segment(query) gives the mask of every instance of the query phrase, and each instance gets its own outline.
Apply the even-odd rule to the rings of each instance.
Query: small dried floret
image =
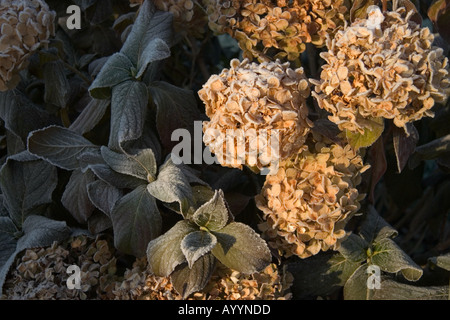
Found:
[[[281,0],[273,1],[267,0],[263,1],[251,0],[203,0],[208,16],[210,29],[217,33],[227,33],[237,39],[245,57],[251,59],[255,57],[261,60],[268,60],[268,50],[272,50],[276,58],[286,58],[294,61],[306,47],[305,43],[312,43],[318,46],[323,46],[327,33],[334,32],[338,26],[344,24],[347,7],[344,0],[331,1],[327,0],[295,0],[291,1]]]
[[[28,57],[36,51],[41,46],[47,46],[49,37],[54,35],[54,24],[55,12],[51,11],[46,3],[42,0],[0,0],[0,91],[5,91],[15,88],[20,80],[19,72],[27,67],[28,63]]]
[[[338,125],[340,129],[363,133],[368,119],[381,117],[387,119],[393,119],[395,126],[407,128],[405,124],[434,114],[431,110],[436,101],[443,102],[450,92],[450,87],[448,59],[443,55],[443,49],[432,46],[434,38],[428,28],[424,28],[410,20],[413,10],[406,13],[404,7],[383,14],[377,6],[371,6],[368,10],[369,15],[367,19],[358,20],[343,30],[338,31],[335,37],[326,39],[328,51],[320,55],[328,63],[322,66],[321,81],[311,80],[316,86],[314,94],[320,107],[331,113],[329,119]]]
[[[288,157],[294,153],[301,147],[312,124],[307,117],[308,111],[306,104],[306,98],[310,95],[309,87],[303,68],[291,69],[289,63],[271,62],[265,62],[260,64],[250,63],[246,58],[241,62],[233,58],[230,69],[224,69],[220,75],[213,75],[199,92],[199,97],[205,104],[206,114],[211,120],[203,123],[204,137],[204,142],[217,157],[218,161],[225,166],[242,168],[242,164],[261,169]]]
[[[256,203],[259,209],[263,211],[265,222],[259,226],[270,246],[279,250],[281,255],[289,256],[294,255],[304,258],[317,254],[320,250],[337,249],[341,240],[346,234],[344,228],[350,218],[360,207],[359,201],[363,199],[364,195],[360,195],[356,187],[361,181],[361,174],[369,167],[364,165],[361,156],[354,151],[349,145],[342,146],[320,137],[309,138],[302,151],[282,163],[277,174],[267,176],[261,194],[256,197]]]

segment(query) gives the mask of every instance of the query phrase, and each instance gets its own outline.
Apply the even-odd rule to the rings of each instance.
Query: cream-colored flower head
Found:
[[[42,45],[47,46],[49,37],[54,35],[54,24],[55,12],[51,11],[46,3],[41,0],[0,0],[0,91],[4,91],[14,89],[20,80],[19,72],[28,66],[28,57],[38,49]]]
[[[344,0],[333,1],[329,0],[295,0],[291,1],[283,0],[272,1],[266,0],[204,0],[209,19],[209,28],[217,33],[228,33],[233,37],[237,39],[245,57],[250,59],[257,58],[261,61],[268,60],[268,53],[275,54],[275,58],[286,58],[294,61],[306,47],[305,43],[312,43],[318,46],[322,46],[326,38],[326,34],[335,31],[338,25],[343,25],[347,8],[344,4]]]
[[[406,13],[404,7],[383,14],[377,6],[371,6],[368,10],[368,18],[356,21],[345,29],[337,32],[334,38],[327,38],[328,52],[321,53],[321,57],[328,63],[323,65],[320,80],[310,80],[316,85],[314,94],[320,107],[331,113],[329,119],[338,125],[340,129],[363,133],[367,119],[380,117],[392,120],[397,127],[405,127],[406,123],[418,120],[425,116],[433,116],[431,109],[435,103],[444,101],[450,92],[450,87],[448,59],[443,55],[443,49],[431,46],[434,39],[428,28],[422,28],[410,19],[413,12]]]
[[[294,255],[304,258],[317,254],[320,250],[337,249],[341,240],[346,234],[344,228],[348,220],[360,207],[359,201],[365,196],[358,193],[356,187],[361,181],[361,174],[370,167],[364,165],[361,157],[348,145],[343,146],[333,143],[322,137],[309,138],[302,151],[281,164],[277,174],[267,176],[262,191],[256,198],[257,207],[264,213],[264,223],[260,224],[260,229],[271,247],[278,249],[280,254],[287,257]]]
[[[230,69],[224,69],[220,75],[213,75],[199,92],[199,97],[205,103],[206,114],[211,120],[203,122],[204,142],[217,157],[218,161],[225,166],[241,168],[243,164],[261,169],[290,156],[302,146],[312,124],[307,117],[308,111],[306,104],[306,100],[310,92],[309,85],[302,68],[292,70],[287,63],[274,62],[250,63],[246,58],[242,62],[233,58]]]

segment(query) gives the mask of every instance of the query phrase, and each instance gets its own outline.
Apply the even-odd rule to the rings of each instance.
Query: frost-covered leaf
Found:
[[[85,223],[92,213],[94,211],[95,207],[89,198],[88,193],[87,186],[95,180],[95,175],[89,170],[84,173],[79,169],[73,171],[67,184],[62,196],[61,201],[63,205],[79,223]]]
[[[139,186],[146,183],[144,181],[135,177],[127,175],[121,174],[111,169],[108,165],[104,164],[96,164],[92,165],[89,165],[89,169],[101,180],[117,188],[121,189],[125,188],[130,189],[134,189]]]
[[[213,197],[196,210],[191,219],[198,225],[207,228],[208,230],[215,231],[222,229],[227,223],[230,215],[223,193],[220,189],[219,191],[216,190]]]
[[[287,270],[294,276],[294,280],[292,290],[295,297],[299,299],[308,299],[324,295],[328,295],[338,288],[343,286],[347,280],[359,266],[361,262],[355,262],[347,259],[339,253],[329,251],[318,254],[307,259],[299,259],[287,264]]]
[[[20,228],[27,217],[34,213],[38,213],[35,210],[38,206],[52,202],[52,194],[57,184],[57,172],[55,167],[44,161],[40,160],[21,162],[8,159],[0,171],[0,185],[3,195],[5,206],[15,224]]]
[[[111,89],[115,86],[125,81],[133,79],[132,78],[131,70],[135,67],[127,56],[119,52],[114,54],[110,57],[108,59],[101,69],[101,70],[89,88],[89,91],[92,97],[98,99],[107,99],[111,97]]]
[[[447,254],[435,257],[429,258],[429,262],[430,261],[437,266],[444,269],[448,271],[450,271],[450,253],[447,253]]]
[[[431,5],[428,10],[428,16],[431,20],[439,33],[449,44],[450,42],[450,30],[449,32],[450,27],[449,23],[450,19],[449,20],[450,14],[450,1],[446,0],[436,0]]]
[[[108,147],[117,151],[122,149],[122,143],[133,140],[138,139],[142,134],[148,101],[148,91],[146,86],[144,83],[137,81],[125,81],[112,88],[111,111],[111,126]]]
[[[373,246],[373,253],[371,257],[372,263],[379,266],[381,270],[391,273],[396,273],[400,271],[407,280],[412,281],[416,281],[420,279],[424,271],[391,239],[386,238],[375,242]]]
[[[342,242],[338,250],[345,258],[351,261],[359,262],[363,261],[367,259],[367,254],[366,252],[369,245],[364,239],[359,236],[355,234],[350,234],[347,239]]]
[[[212,248],[216,245],[217,241],[216,237],[212,234],[206,231],[198,231],[192,232],[185,236],[181,242],[181,249],[187,260],[189,268],[192,268],[193,264],[201,257],[206,254],[210,252]]]
[[[88,226],[88,231],[93,235],[101,233],[111,228],[112,228],[112,222],[109,216],[100,212],[94,212],[90,217],[87,222]]]
[[[102,146],[101,149],[101,153],[106,163],[115,171],[119,173],[136,177],[145,181],[151,181],[155,179],[157,168],[156,160],[152,150],[148,149],[140,150],[138,154],[134,155],[129,155],[115,152],[111,150],[106,147]]]
[[[51,123],[51,117],[46,111],[35,105],[24,95],[20,92],[16,90],[11,90],[4,92],[0,92],[0,118],[5,122],[4,127],[15,135],[20,138],[23,143],[26,143],[27,137],[30,132],[46,126]]]
[[[202,119],[197,107],[197,103],[192,91],[180,88],[163,81],[158,81],[150,83],[149,90],[150,94],[157,108],[156,121],[157,129],[163,146],[169,150],[170,150],[179,142],[172,141],[171,137],[174,130],[183,128],[188,130],[195,139],[194,132],[194,121]]]
[[[142,77],[148,66],[151,62],[162,60],[169,57],[171,53],[170,54],[170,49],[167,43],[163,40],[159,38],[155,38],[150,40],[150,41],[145,48],[141,53],[138,61],[137,68],[138,71],[136,77],[138,79]]]
[[[169,276],[175,269],[179,265],[187,261],[181,249],[181,242],[186,235],[199,229],[187,220],[183,220],[178,222],[169,230],[162,235],[150,242],[147,249],[147,258],[151,272],[158,276]]]
[[[362,148],[368,147],[375,143],[384,131],[384,119],[382,117],[378,118],[366,119],[366,126],[364,129],[364,133],[362,134],[358,132],[352,132],[348,130],[345,130],[346,136],[349,143],[355,150]]]
[[[140,65],[145,65],[145,54],[146,56],[145,50],[151,41],[158,38],[167,44],[171,44],[173,14],[163,11],[157,11],[152,1],[145,1],[140,8],[138,15],[130,33],[122,47],[121,52],[128,57],[135,66]]]
[[[23,224],[23,236],[17,240],[17,244],[14,251],[12,253],[13,240],[9,238],[9,243],[5,243],[8,247],[8,251],[10,252],[10,256],[2,266],[0,263],[0,296],[2,293],[2,288],[10,267],[13,263],[17,254],[26,249],[40,247],[50,246],[55,241],[62,241],[71,235],[71,230],[64,221],[57,221],[41,216],[31,215],[28,216]],[[2,234],[1,229],[6,230],[10,233],[13,229],[11,223],[0,217],[0,240],[3,240],[1,234]],[[2,242],[2,248],[3,250],[3,241]],[[0,253],[0,259],[2,258]]]
[[[344,286],[344,292],[343,290],[345,300],[370,300],[372,296],[374,291],[375,291],[380,289],[369,289],[368,282],[369,277],[368,270],[369,265],[365,263],[357,268],[355,272],[349,277]]]
[[[408,130],[409,135],[406,134],[404,130],[400,128],[394,127],[393,132],[393,142],[397,163],[398,171],[401,172],[404,168],[407,163],[409,158],[414,152],[419,138],[419,134],[413,123],[407,124]]]
[[[369,205],[367,210],[366,217],[361,227],[360,234],[364,240],[371,244],[374,241],[379,241],[386,238],[392,238],[398,235],[398,232],[391,226],[378,214],[376,210],[373,206]]]
[[[116,248],[125,253],[140,257],[144,256],[148,243],[160,235],[162,226],[162,219],[155,200],[147,191],[145,185],[141,185],[117,201],[111,214],[111,219],[113,224],[114,236],[114,243]]]
[[[45,91],[44,98],[45,102],[52,104],[61,108],[65,108],[69,98],[70,89],[70,85],[65,73],[65,69],[63,64],[61,60],[58,60],[49,62],[44,65],[44,75]]]
[[[81,135],[66,128],[55,126],[50,126],[48,127],[34,131],[28,136],[28,151],[42,159],[43,159],[54,165],[67,170],[74,170],[81,167],[77,158],[84,152],[88,152],[99,148]]]
[[[18,240],[17,249],[21,250],[38,247],[50,246],[55,241],[61,241],[66,239],[71,233],[71,229],[67,226],[65,221],[56,221],[43,216],[29,215],[25,221],[22,227],[24,235]]]
[[[0,251],[0,270],[4,266],[11,255],[16,249],[17,242],[16,235],[18,231],[15,225],[12,220],[8,217],[0,216],[0,244],[1,242]]]
[[[182,295],[183,299],[185,299],[191,294],[195,292],[201,291],[207,284],[214,270],[215,262],[216,260],[212,254],[206,254],[201,257],[190,268],[187,264],[183,264],[176,268],[174,272],[170,276],[171,282],[176,290]]]
[[[107,183],[101,180],[97,180],[87,185],[88,196],[91,202],[101,211],[108,216],[110,216],[116,202],[123,196],[122,191],[118,188]]]
[[[168,203],[178,202],[180,210],[183,214],[189,210],[192,197],[192,190],[188,180],[181,168],[173,163],[171,158],[169,156],[165,163],[160,167],[160,171],[156,180],[148,184],[147,188],[149,193],[159,200]]]
[[[92,99],[75,120],[70,126],[69,129],[81,135],[82,135],[92,130],[100,121],[104,115],[109,105],[109,100],[104,100]]]
[[[222,263],[226,266],[237,271],[248,274],[260,271],[266,267],[271,261],[271,253],[265,241],[249,226],[238,222],[232,222],[220,230],[212,233],[217,237],[217,244],[212,250],[213,255]]]
[[[345,285],[344,290],[344,299],[347,300],[425,300],[448,300],[449,288],[448,286],[420,286],[397,282],[385,276],[381,275],[379,289],[369,289],[367,283],[369,275],[367,272],[368,265],[364,264],[352,275]]]

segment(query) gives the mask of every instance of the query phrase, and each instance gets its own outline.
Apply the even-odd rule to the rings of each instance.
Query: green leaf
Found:
[[[104,115],[109,105],[109,100],[104,100],[92,99],[75,120],[68,129],[81,135],[82,135],[92,130],[100,121]]]
[[[0,171],[0,186],[3,194],[5,206],[15,224],[20,228],[27,217],[33,213],[37,213],[36,208],[41,205],[51,203],[52,201],[52,194],[57,184],[57,172],[55,167],[44,161],[40,160],[21,162],[8,159]]]
[[[50,163],[63,169],[70,170],[74,170],[81,167],[77,158],[83,153],[89,151],[97,149],[98,147],[82,136],[66,128],[55,126],[50,126],[48,127],[34,131],[28,136],[28,151],[40,158],[45,160]]]
[[[200,291],[207,285],[210,278],[214,270],[215,262],[216,260],[212,254],[206,254],[201,257],[190,268],[187,264],[183,264],[176,268],[174,272],[170,276],[171,282],[176,290],[181,294],[183,299],[186,299],[192,293]]]
[[[108,146],[114,150],[121,150],[123,142],[134,140],[139,138],[142,134],[148,101],[148,91],[146,86],[142,82],[136,81],[126,81],[112,88],[111,113],[111,121],[110,136]]]
[[[138,74],[137,72],[136,78],[139,79],[142,77],[148,66],[151,62],[162,60],[169,57],[171,53],[169,47],[165,41],[159,38],[154,38],[149,42],[143,52],[141,54],[137,66]]]
[[[121,190],[101,180],[97,180],[87,185],[88,196],[91,202],[100,210],[109,217],[111,214],[115,204],[123,195]]]
[[[371,262],[374,264],[379,266],[381,270],[391,273],[396,273],[400,271],[407,280],[412,281],[416,281],[420,279],[424,271],[391,239],[385,238],[374,243],[373,250],[374,252],[371,257]]]
[[[106,147],[102,146],[101,149],[101,153],[106,163],[116,172],[136,177],[143,180],[148,182],[154,180],[157,172],[157,166],[155,158],[152,150],[148,149],[140,150],[138,154],[134,155],[130,155],[118,153],[112,151]]]
[[[119,250],[127,254],[131,254],[137,257],[142,257],[145,253],[148,243],[160,235],[162,227],[162,219],[155,200],[147,191],[145,185],[141,185],[117,201],[111,214],[113,226],[115,247]]]
[[[196,210],[191,219],[199,226],[204,227],[212,231],[217,231],[223,228],[227,223],[230,215],[229,210],[226,204],[224,196],[222,190],[216,190],[213,197]]]
[[[135,66],[130,60],[127,56],[119,52],[114,54],[110,57],[108,59],[101,69],[99,73],[89,88],[89,91],[92,97],[98,99],[109,99],[111,96],[111,89],[115,86],[121,83],[132,79],[131,71]]]
[[[449,300],[449,286],[418,286],[402,283],[387,279],[383,281],[383,277],[382,276],[381,286],[381,290],[375,290],[371,300],[406,300],[410,301],[415,300]]]
[[[369,205],[367,212],[366,217],[361,227],[360,234],[364,240],[371,244],[374,241],[379,241],[388,238],[392,238],[398,235],[398,232],[394,229],[378,214],[376,210],[373,206]]]
[[[232,222],[220,230],[220,232],[212,232],[217,238],[217,244],[212,250],[213,255],[222,263],[228,267],[243,273],[249,274],[263,270],[271,261],[271,253],[265,241],[249,226],[238,222]]]
[[[87,186],[96,179],[95,178],[94,174],[89,170],[83,173],[80,169],[79,169],[73,171],[68,182],[61,198],[61,202],[63,205],[79,223],[85,223],[92,213],[94,211],[95,207],[90,200],[88,194]]]
[[[354,132],[347,130],[345,130],[346,137],[350,145],[356,150],[367,147],[371,146],[380,137],[384,130],[384,120],[381,116],[380,118],[376,118],[366,119],[366,125],[364,129],[364,133],[362,134],[358,132]]]
[[[450,271],[450,253],[447,253],[447,254],[435,257],[429,258],[429,262],[430,261],[437,266],[444,269],[448,271]]]
[[[194,121],[202,118],[197,107],[197,103],[192,91],[180,88],[163,81],[158,81],[150,83],[149,90],[150,94],[157,108],[156,121],[157,129],[163,146],[169,150],[170,150],[179,142],[172,141],[171,136],[173,131],[180,128],[187,129],[194,138]]]
[[[178,265],[187,261],[181,249],[181,242],[186,235],[199,229],[186,220],[183,220],[178,222],[169,230],[159,237],[153,240],[148,244],[147,253],[147,259],[149,263],[149,268],[154,275],[166,277],[170,275]]]
[[[380,277],[380,289],[368,289],[367,284],[368,277],[367,270],[368,265],[364,264],[352,275],[345,285],[344,290],[344,299],[347,300],[424,300],[448,300],[449,288],[448,286],[431,286],[425,287],[397,282],[385,276]]]
[[[372,297],[374,292],[380,289],[369,289],[368,284],[369,275],[367,271],[369,266],[367,263],[365,263],[357,268],[355,272],[350,276],[344,286],[344,290],[343,291],[345,300],[370,300]]]
[[[147,187],[149,193],[159,200],[168,203],[177,202],[183,215],[188,211],[191,203],[192,195],[192,190],[188,180],[181,168],[173,163],[171,158],[169,156],[165,163],[160,167],[160,171],[156,180],[156,181],[149,183]]]
[[[307,259],[298,259],[287,264],[287,269],[294,277],[292,291],[295,299],[306,299],[317,298],[317,296],[327,295],[344,285],[347,280],[360,265],[360,263],[349,260],[339,253],[329,251],[320,253]]]
[[[171,43],[172,31],[172,24],[173,16],[171,13],[163,11],[157,11],[152,1],[145,1],[140,7],[138,15],[130,33],[122,47],[121,52],[128,57],[134,66],[144,66],[146,61],[145,56],[149,54],[144,52],[151,41],[158,38],[167,44]]]
[[[61,108],[65,108],[69,99],[70,87],[69,82],[67,79],[64,66],[61,60],[47,62],[44,67],[45,69],[44,75],[45,91],[44,98],[45,102],[52,104]]]
[[[193,264],[201,257],[206,254],[210,252],[212,248],[216,245],[217,241],[216,237],[212,234],[206,231],[196,231],[190,233],[185,236],[181,242],[181,249],[187,260],[189,268],[192,268]]]
[[[369,248],[369,244],[365,240],[359,236],[355,234],[350,234],[347,239],[342,242],[338,250],[345,258],[351,261],[357,262],[361,262],[367,260],[367,249]]]

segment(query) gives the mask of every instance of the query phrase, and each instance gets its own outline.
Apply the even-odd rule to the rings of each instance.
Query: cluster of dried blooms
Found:
[[[365,197],[355,188],[361,183],[361,174],[370,167],[363,164],[362,157],[348,145],[339,145],[315,134],[309,138],[302,151],[282,163],[277,174],[267,176],[261,194],[256,197],[257,206],[264,214],[265,221],[259,226],[270,246],[278,250],[280,254],[288,257],[295,254],[303,259],[316,254],[321,250],[325,251],[329,249],[336,250],[346,233],[344,229],[348,221],[357,211],[360,207],[360,201]]]
[[[49,9],[48,5],[43,0],[0,0],[0,91],[4,91],[12,89],[16,87],[20,80],[19,72],[28,66],[28,57],[36,51],[41,46],[47,46],[49,37],[54,35],[54,25],[55,13]]]
[[[285,300],[291,298],[290,288],[293,280],[292,276],[288,271],[280,272],[276,265],[272,264],[262,271],[249,275],[245,275],[227,268],[220,264],[218,264],[209,282],[201,292],[194,293],[187,299],[192,300]],[[148,273],[147,266],[147,260],[144,258],[136,260],[132,269],[128,269],[125,273],[125,280],[116,283],[116,287],[113,292],[116,299],[125,300],[179,300],[183,298],[174,288],[170,281],[170,277],[158,277]]]
[[[303,68],[291,69],[288,63],[273,62],[251,63],[246,58],[241,62],[234,58],[231,62],[231,68],[223,70],[220,75],[214,75],[206,82],[198,93],[200,98],[205,103],[206,115],[211,119],[203,124],[204,135],[203,140],[223,166],[242,168],[242,164],[261,169],[269,164],[288,157],[295,153],[301,147],[312,124],[307,117],[308,111],[306,104],[306,99],[310,93],[308,82],[304,74]]]
[[[174,18],[174,28],[176,33],[182,32],[184,34],[189,34],[197,37],[203,35],[205,27],[207,23],[207,19],[203,9],[197,4],[195,0],[151,0],[157,9],[162,11],[171,12]],[[142,4],[144,0],[130,0],[130,5],[137,5]]]
[[[332,32],[340,25],[344,24],[347,7],[344,0],[333,1],[329,0],[295,0],[291,1],[281,0],[239,0],[204,0],[208,16],[210,29],[218,33],[227,33],[237,39],[245,57],[250,59],[257,58],[261,60],[266,60],[275,53],[274,58],[286,58],[293,61],[298,58],[300,53],[304,51],[307,43],[312,43],[318,46],[323,46],[327,34]]]
[[[328,51],[320,54],[326,61],[319,80],[310,80],[316,86],[313,94],[317,99],[319,106],[330,113],[329,119],[338,125],[340,129],[363,133],[369,119],[381,117],[392,120],[397,127],[405,127],[406,123],[418,120],[425,116],[433,116],[431,109],[436,101],[443,102],[450,91],[450,87],[448,59],[444,56],[441,48],[432,46],[434,38],[428,28],[424,28],[410,20],[413,11],[406,12],[404,7],[382,14],[378,6],[371,6],[368,10],[368,18],[356,21],[336,34],[333,38],[329,37],[326,43]]]
[[[112,298],[112,291],[117,280],[116,273],[116,259],[111,245],[106,240],[98,238],[92,239],[81,235],[72,239],[65,244],[59,244],[55,242],[51,247],[27,249],[22,256],[18,256],[11,272],[5,282],[2,299],[15,300],[29,300],[33,299],[48,300],[62,300],[73,299],[77,300],[94,299],[105,299]],[[70,275],[66,273],[68,267],[74,264],[80,267],[81,289],[75,290],[67,288],[67,280]]]

